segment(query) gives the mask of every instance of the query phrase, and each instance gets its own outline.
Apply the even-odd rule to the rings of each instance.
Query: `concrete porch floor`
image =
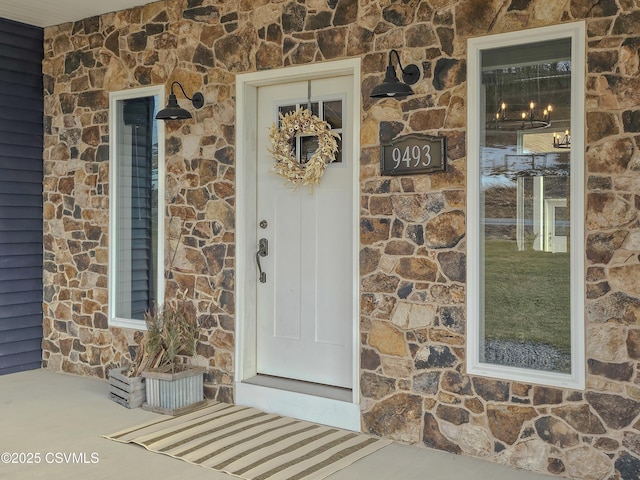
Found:
[[[157,418],[158,414],[137,409],[130,410],[108,399],[108,382],[97,379],[58,374],[43,369],[0,376],[0,454],[8,453],[40,454],[40,464],[7,464],[0,460],[0,479],[113,479],[118,478],[214,480],[230,480],[237,477],[231,476],[148,451],[136,445],[126,445],[98,437]],[[394,443],[330,476],[328,480],[410,480],[414,479],[479,480],[542,480],[556,477],[536,474],[481,460],[418,447]],[[64,462],[64,454],[83,454],[87,461],[95,463],[69,464]]]

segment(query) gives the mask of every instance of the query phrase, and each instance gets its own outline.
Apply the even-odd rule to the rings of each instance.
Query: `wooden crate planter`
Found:
[[[141,373],[145,380],[146,402],[142,405],[142,409],[170,415],[179,415],[196,409],[205,404],[203,382],[203,375],[206,369],[201,367],[190,367],[189,369],[175,373],[146,370]]]
[[[110,398],[120,404],[128,408],[139,408],[144,402],[146,397],[145,386],[145,379],[141,377],[128,377],[124,374],[125,368],[118,368],[109,370],[110,394]]]

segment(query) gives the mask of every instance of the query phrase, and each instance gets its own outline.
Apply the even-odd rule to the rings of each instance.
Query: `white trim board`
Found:
[[[164,105],[165,99],[165,90],[164,85],[154,85],[109,93],[109,228],[109,252],[108,273],[109,281],[108,320],[109,326],[114,326],[139,330],[147,330],[145,320],[121,318],[115,316],[115,306],[117,287],[116,268],[117,248],[116,235],[118,199],[115,188],[118,176],[117,147],[118,115],[117,102],[123,100],[156,96],[160,106]],[[158,121],[157,137],[158,145],[158,238],[157,255],[159,268],[156,273],[157,293],[156,304],[162,304],[164,299],[165,275],[164,261],[165,247],[165,208],[166,204],[165,193],[166,174],[165,141],[166,136],[164,122]]]
[[[352,157],[359,166],[360,151],[361,87],[361,59],[355,58],[237,75],[236,82],[236,296],[235,402],[303,419],[360,431],[359,388],[360,345],[359,340],[359,281],[354,286],[353,339],[353,388],[350,402],[246,383],[250,379],[257,375],[256,354],[256,326],[255,303],[256,279],[254,258],[255,250],[252,239],[256,238],[256,220],[249,214],[254,210],[256,202],[256,182],[255,160],[258,154],[256,145],[257,133],[257,100],[259,87],[285,82],[291,82],[347,75],[352,76],[353,86],[353,121]],[[359,184],[359,171],[354,174],[353,196],[354,218],[359,218],[360,193]],[[359,273],[359,241],[354,240],[353,268]],[[358,222],[353,223],[353,239],[359,239]]]
[[[584,304],[585,300],[584,257],[585,188],[584,184],[585,110],[586,32],[585,21],[468,39],[467,67],[468,77],[467,93],[467,271],[467,373],[480,376],[567,388],[585,389],[585,333]],[[481,334],[478,316],[480,301],[480,213],[479,193],[480,123],[478,106],[481,100],[480,75],[480,53],[485,50],[560,38],[571,38],[572,77],[571,82],[571,117],[572,135],[570,188],[571,194],[571,251],[576,256],[571,258],[571,374],[564,374],[490,364],[480,362],[479,341]]]

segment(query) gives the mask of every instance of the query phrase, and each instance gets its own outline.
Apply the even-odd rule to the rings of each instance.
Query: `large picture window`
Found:
[[[146,311],[160,302],[163,289],[163,224],[164,212],[162,207],[164,175],[163,148],[164,144],[163,129],[159,129],[156,117],[159,99],[164,97],[162,86],[112,93],[110,99],[110,263],[110,324],[134,328],[144,328],[144,315]]]
[[[479,375],[575,388],[584,386],[584,171],[584,24],[577,23],[469,40],[468,110],[469,114],[468,189],[468,371]]]

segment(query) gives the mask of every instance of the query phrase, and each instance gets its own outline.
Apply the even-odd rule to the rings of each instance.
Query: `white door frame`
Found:
[[[235,373],[235,402],[241,404],[324,424],[360,431],[359,384],[360,353],[359,330],[359,221],[354,221],[353,230],[354,305],[353,318],[353,361],[352,365],[353,387],[348,400],[257,385],[246,381],[257,375],[256,349],[256,296],[257,276],[255,260],[257,231],[255,210],[256,206],[257,116],[258,88],[262,86],[346,75],[351,75],[353,82],[353,130],[351,158],[355,166],[353,192],[354,219],[359,219],[360,192],[359,178],[361,102],[360,58],[348,59],[236,75],[236,278],[235,307],[236,318]]]

